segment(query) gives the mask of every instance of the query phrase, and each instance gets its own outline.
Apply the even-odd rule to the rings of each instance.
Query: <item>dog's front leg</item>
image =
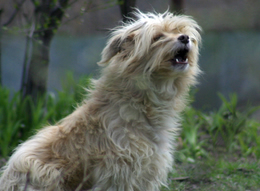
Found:
[[[77,149],[75,149],[70,146],[71,140],[70,136],[61,136],[61,131],[59,126],[55,126],[45,128],[39,132],[29,140],[20,145],[16,150],[4,168],[2,176],[0,180],[0,191],[23,190],[25,189],[30,190],[62,191],[67,190],[67,183],[66,179],[71,179],[72,175],[73,177],[78,166],[77,154],[76,153]]]

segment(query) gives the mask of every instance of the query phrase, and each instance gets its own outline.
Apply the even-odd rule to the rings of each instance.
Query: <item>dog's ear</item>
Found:
[[[107,44],[105,48],[103,49],[102,54],[101,61],[97,64],[103,66],[109,62],[111,58],[118,54],[118,53],[122,53],[127,54],[126,50],[128,50],[130,46],[134,44],[134,34],[130,34],[129,36],[123,37],[120,35],[115,36],[110,39]]]
[[[116,36],[112,38],[108,41],[108,42],[105,48],[103,49],[102,54],[101,61],[97,63],[99,64],[97,65],[103,65],[109,62],[110,59],[117,54],[120,50],[121,42],[122,44],[121,36]]]

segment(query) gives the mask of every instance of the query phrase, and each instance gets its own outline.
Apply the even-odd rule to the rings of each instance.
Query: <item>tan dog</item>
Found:
[[[189,87],[195,83],[195,78],[200,71],[197,64],[198,58],[198,48],[200,41],[199,27],[194,20],[186,16],[175,16],[167,12],[163,14],[144,14],[138,11],[136,15],[138,19],[115,29],[102,54],[102,59],[98,64],[104,66],[101,77],[97,80],[93,80],[93,88],[88,95],[88,99],[70,115],[54,126],[46,127],[18,147],[3,170],[0,185],[0,191],[22,190],[33,191],[42,190],[51,191],[96,190],[107,191],[158,191],[161,186],[167,184],[167,176],[173,165],[173,155],[175,140],[177,135],[180,118],[179,114],[184,108]]]

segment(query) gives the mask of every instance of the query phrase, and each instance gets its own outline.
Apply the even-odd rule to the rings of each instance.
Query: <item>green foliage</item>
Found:
[[[35,133],[35,131],[50,123],[54,123],[71,113],[74,109],[76,103],[81,101],[87,92],[78,84],[84,85],[84,87],[88,87],[90,83],[89,77],[82,77],[76,82],[73,78],[72,74],[69,73],[67,79],[64,83],[62,91],[59,91],[57,95],[51,94],[46,96],[42,99],[38,99],[36,106],[31,97],[27,97],[23,99],[20,92],[16,92],[13,96],[10,95],[10,91],[5,88],[0,87],[0,150],[0,156],[7,157],[16,146],[21,142],[25,140],[33,134]]]
[[[260,124],[248,117],[260,107],[249,107],[242,112],[237,109],[237,96],[234,94],[227,99],[220,95],[219,96],[222,101],[222,105],[217,111],[208,113],[197,110],[191,107],[187,107],[183,115],[182,131],[178,141],[177,155],[176,157],[177,161],[186,161],[194,163],[199,159],[205,158],[209,158],[219,152],[236,153],[243,156],[252,156],[256,158],[260,158],[260,139],[259,130]],[[72,73],[68,73],[65,81],[63,81],[62,90],[56,94],[48,94],[43,99],[39,99],[36,105],[32,101],[31,97],[21,98],[21,94],[18,92],[11,96],[10,91],[0,86],[0,156],[7,157],[11,152],[20,142],[25,140],[45,125],[55,123],[71,113],[77,105],[76,104],[81,102],[86,94],[84,87],[90,87],[90,77],[83,77],[78,80],[74,79]]]
[[[187,107],[189,108],[186,108],[183,120],[182,127],[182,131],[181,136],[180,143],[182,147],[177,156],[178,156],[178,160],[184,161],[186,160],[192,162],[194,162],[196,158],[205,157],[207,157],[207,153],[203,147],[205,143],[205,141],[203,140],[199,140],[202,135],[200,131],[201,125],[202,127],[203,122],[200,117],[200,112],[191,107]]]
[[[214,155],[221,150],[222,151],[231,153],[236,152],[245,156],[252,155],[257,158],[260,158],[260,137],[259,132],[260,124],[249,118],[251,114],[260,108],[260,107],[249,107],[242,112],[237,109],[237,96],[234,94],[230,95],[229,101],[221,94],[218,95],[222,101],[222,105],[216,112],[206,113],[201,112],[189,106],[184,112],[180,145],[181,145],[179,152],[177,152],[177,159],[183,161],[195,162],[195,160],[204,157],[208,157],[210,153]]]
[[[19,98],[18,99],[18,94],[14,95],[14,96],[10,101],[8,100],[10,95],[8,94],[10,94],[8,90],[4,88],[1,88],[0,91],[0,139],[1,151],[1,155],[6,156],[10,152],[9,148],[11,147],[12,148],[18,144],[18,133],[19,128],[22,128],[21,120],[19,118],[19,113],[15,112],[14,108],[16,103]],[[18,107],[21,106],[20,102]],[[5,144],[8,143],[10,144]]]
[[[238,111],[237,106],[237,96],[234,94],[230,95],[230,101],[229,101],[223,97],[225,96],[219,94],[219,98],[220,97],[222,101],[222,105],[219,110],[215,113],[213,113],[208,117],[203,117],[204,121],[205,121],[208,128],[208,131],[211,136],[214,145],[216,145],[217,141],[221,141],[221,138],[224,142],[225,146],[228,151],[231,151],[235,149],[237,145],[237,138],[239,134],[243,131],[255,128],[250,122],[249,117],[253,112],[260,108],[260,107],[255,107],[248,109],[244,109],[246,110],[242,113]]]

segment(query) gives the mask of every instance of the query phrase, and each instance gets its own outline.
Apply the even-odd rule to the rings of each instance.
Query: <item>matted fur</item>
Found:
[[[168,12],[162,14],[136,12],[137,19],[115,29],[102,53],[102,59],[98,64],[103,66],[101,77],[97,80],[93,80],[93,89],[89,91],[88,98],[73,113],[54,126],[45,127],[27,141],[17,147],[14,153],[2,171],[2,176],[0,180],[0,191],[14,191],[19,190],[36,191],[42,190],[51,191],[93,190],[112,191],[158,191],[162,185],[167,185],[167,176],[172,168],[174,147],[180,119],[179,113],[184,109],[188,88],[196,82],[195,78],[200,71],[197,64],[198,58],[198,48],[200,41],[199,27],[195,21],[187,16],[176,16]],[[189,48],[187,55],[188,63],[183,67],[173,65],[174,59],[179,50],[185,46]],[[183,44],[178,38],[184,34],[189,36],[189,44]]]

